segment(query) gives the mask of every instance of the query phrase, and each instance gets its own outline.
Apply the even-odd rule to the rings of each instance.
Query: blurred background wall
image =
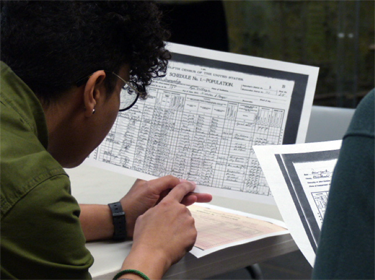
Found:
[[[190,0],[170,1],[161,1],[165,11],[165,17],[172,32],[171,42],[175,42],[236,53],[316,66],[320,67],[320,72],[314,101],[314,105],[331,106],[354,108],[365,94],[374,87],[374,54],[375,50],[374,33],[374,21],[375,1],[371,0],[313,1],[259,1],[253,0],[243,1],[204,1]]]

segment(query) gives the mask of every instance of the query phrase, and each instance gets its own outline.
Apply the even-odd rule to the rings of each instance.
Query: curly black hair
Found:
[[[169,37],[169,33],[161,24],[161,13],[155,3],[148,1],[105,1],[2,1],[1,20],[1,58],[35,93],[42,100],[48,102],[58,99],[60,95],[73,86],[76,81],[98,70],[118,73],[123,64],[130,64],[130,82],[143,94],[141,98],[147,97],[146,86],[150,85],[152,78],[165,76],[168,61],[171,55],[165,48],[165,42]],[[115,75],[107,75],[106,86],[108,92],[113,92],[116,80]]]

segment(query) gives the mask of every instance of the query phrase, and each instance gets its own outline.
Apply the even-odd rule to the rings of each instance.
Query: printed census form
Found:
[[[281,214],[289,229],[294,240],[308,261],[313,266],[328,198],[332,175],[339,155],[341,144],[341,140],[292,145],[260,146],[254,147],[259,160],[275,199]]]
[[[228,197],[244,199],[254,199],[274,204],[273,199],[254,152],[251,146],[303,142],[307,128],[317,76],[317,68],[231,54],[173,44],[168,44],[173,56],[169,64],[167,74],[164,78],[154,79],[152,85],[148,87],[148,98],[137,102],[130,110],[120,113],[111,131],[101,144],[89,157],[88,161],[132,176],[145,179],[171,175],[196,182],[198,186],[197,190]]]

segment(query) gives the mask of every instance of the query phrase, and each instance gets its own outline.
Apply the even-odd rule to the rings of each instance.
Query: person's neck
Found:
[[[63,148],[68,138],[73,134],[70,132],[74,131],[76,124],[76,118],[78,117],[77,110],[85,110],[82,108],[82,104],[77,96],[80,95],[69,92],[63,97],[57,101],[51,102],[48,104],[42,104],[46,119],[47,126],[48,130],[48,150],[55,159],[64,167],[64,153]]]

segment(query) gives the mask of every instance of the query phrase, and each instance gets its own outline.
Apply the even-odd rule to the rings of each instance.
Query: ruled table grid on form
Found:
[[[269,191],[268,187],[261,188],[265,183],[257,160],[251,147],[255,144],[281,144],[282,138],[282,119],[284,114],[283,110],[251,105],[234,103],[212,99],[208,101],[200,97],[190,96],[168,90],[152,89],[151,98],[145,101],[139,101],[131,111],[120,114],[111,132],[94,155],[99,160],[160,177],[168,174],[194,181],[201,185],[253,193],[268,195]]]
[[[170,175],[196,182],[198,186],[216,188],[224,192],[229,191],[267,196],[271,194],[252,147],[256,145],[269,145],[282,144],[295,81],[290,80],[175,61],[170,61],[166,77],[153,80],[152,85],[148,87],[148,98],[137,102],[129,111],[120,112],[112,129],[102,143],[89,157],[90,158],[141,173],[158,177]]]

